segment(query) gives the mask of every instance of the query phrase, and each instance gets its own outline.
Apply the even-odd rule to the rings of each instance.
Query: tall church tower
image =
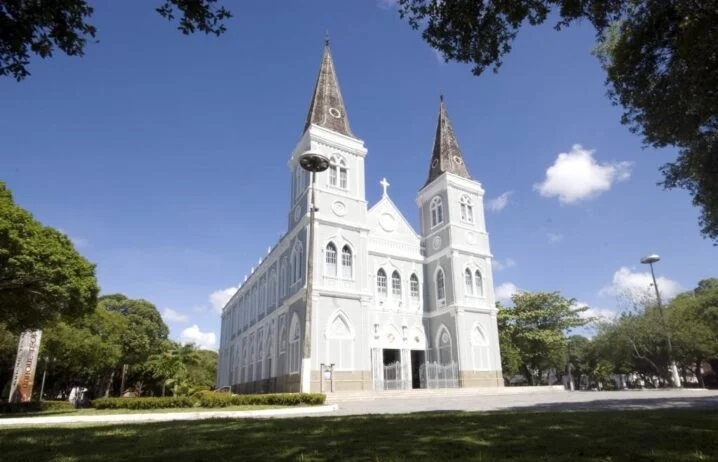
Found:
[[[471,178],[457,140],[442,97],[440,105],[432,154],[426,183],[418,193],[417,202],[420,209],[422,242],[426,253],[424,269],[425,323],[430,361],[445,365],[458,364],[459,386],[503,386],[499,348],[489,240],[485,222],[483,200],[484,192],[480,183]]]

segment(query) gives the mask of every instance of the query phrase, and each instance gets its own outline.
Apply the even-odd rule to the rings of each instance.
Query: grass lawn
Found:
[[[391,461],[468,460],[493,462],[514,461],[611,461],[718,461],[718,413],[710,411],[661,410],[657,411],[525,413],[426,413],[397,415],[261,420],[214,420],[139,424],[135,425],[0,429],[0,459],[4,461],[116,461],[120,460],[189,462],[298,460],[303,461]]]
[[[126,409],[96,409],[92,408],[60,410],[51,410],[35,412],[15,413],[10,413],[0,414],[0,419],[5,418],[13,418],[43,416],[56,416],[75,415],[79,416],[92,415],[121,414],[163,413],[200,412],[227,411],[241,411],[283,408],[287,406],[277,406],[243,405],[241,406],[231,406],[220,408],[204,408],[200,407],[192,408],[177,408],[155,409],[136,410]]]

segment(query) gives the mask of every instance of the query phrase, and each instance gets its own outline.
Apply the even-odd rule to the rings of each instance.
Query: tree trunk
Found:
[[[699,387],[701,388],[705,388],[701,366],[702,361],[700,360],[696,360],[695,367],[695,374],[698,380]]]
[[[166,396],[165,395],[166,385],[163,381],[162,386],[162,397]]]
[[[104,395],[105,397],[109,397],[115,373],[115,369],[112,369],[110,376],[107,382],[106,389]]]

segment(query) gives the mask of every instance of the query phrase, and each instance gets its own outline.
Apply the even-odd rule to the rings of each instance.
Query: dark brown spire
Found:
[[[446,111],[443,95],[440,95],[440,107],[431,161],[427,180],[425,186],[427,185],[444,173],[447,172],[460,176],[464,178],[471,179],[465,164],[463,156]]]
[[[320,69],[307,116],[304,128],[305,132],[312,124],[323,127],[348,136],[355,137],[351,131],[348,120],[342,96],[339,87],[334,66],[329,47],[328,35],[325,39],[325,47]]]

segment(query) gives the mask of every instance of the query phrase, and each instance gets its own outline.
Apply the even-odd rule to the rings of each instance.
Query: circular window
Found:
[[[434,158],[431,164],[432,169],[433,168],[437,168],[436,167],[438,164],[438,159],[436,158]]]
[[[463,161],[461,157],[457,155],[456,154],[453,158],[454,162],[460,165],[463,164]]]
[[[338,109],[331,107],[328,112],[329,112],[330,115],[335,118],[341,118],[342,114],[341,113]]]

